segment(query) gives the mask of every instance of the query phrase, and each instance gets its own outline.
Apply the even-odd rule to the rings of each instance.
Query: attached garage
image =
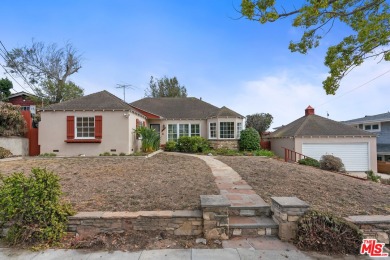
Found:
[[[289,154],[299,154],[296,157],[292,157],[292,161],[298,160],[300,154],[319,160],[323,154],[333,155],[340,158],[343,162],[347,171],[351,172],[356,171],[361,172],[369,170],[377,171],[376,135],[372,133],[335,121],[316,115],[313,108],[309,106],[305,111],[305,115],[289,124],[280,128],[272,134],[270,138],[272,151],[277,155],[283,158],[287,161],[291,161]]]
[[[331,143],[324,144],[314,143],[302,143],[302,154],[303,154],[318,160],[324,155],[333,155],[340,158],[343,161],[346,171],[366,171],[370,169],[369,160],[368,161],[369,155],[368,143],[347,143],[343,144]]]

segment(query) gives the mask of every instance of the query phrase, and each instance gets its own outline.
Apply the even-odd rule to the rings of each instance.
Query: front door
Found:
[[[156,132],[160,134],[160,124],[150,124],[150,128],[155,130]]]

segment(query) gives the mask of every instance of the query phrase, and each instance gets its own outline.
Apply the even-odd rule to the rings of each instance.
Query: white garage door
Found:
[[[302,148],[302,154],[306,155],[315,159],[320,160],[321,156],[328,154],[333,155],[340,158],[343,162],[347,171],[365,171],[369,170],[369,164],[368,143],[355,143],[337,144],[333,144],[303,143]]]

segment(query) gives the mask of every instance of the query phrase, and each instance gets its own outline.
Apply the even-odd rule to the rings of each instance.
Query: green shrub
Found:
[[[12,156],[12,154],[9,150],[2,147],[0,147],[0,159],[6,158]]]
[[[311,166],[319,168],[320,166],[320,162],[318,160],[308,157],[305,158],[300,160],[299,159],[298,163],[304,165]]]
[[[341,159],[332,155],[323,155],[320,160],[320,168],[324,170],[333,171],[337,171],[337,172],[341,171],[345,171],[344,164],[343,164]]]
[[[365,172],[367,176],[367,179],[375,182],[380,182],[381,178],[380,176],[373,174],[375,173],[371,170]]]
[[[362,233],[357,226],[341,218],[336,217],[330,214],[316,211],[308,211],[305,215],[300,218],[298,222],[297,237],[295,242],[298,248],[302,250],[314,251],[338,254],[358,254],[363,237]]]
[[[183,136],[178,139],[177,146],[177,150],[180,152],[190,153],[194,153],[203,152],[209,150],[209,145],[208,141],[204,138],[199,136],[193,136],[191,137],[187,136]]]
[[[10,223],[10,227],[6,235],[5,240],[11,245],[21,244],[34,245],[51,244],[60,240],[66,230],[67,217],[73,214],[70,204],[60,203],[60,197],[62,193],[59,181],[59,177],[52,172],[50,172],[45,169],[33,168],[31,176],[27,176],[22,173],[15,173],[7,177],[1,175],[0,192],[0,227]]]
[[[54,153],[43,153],[45,154],[41,154],[38,156],[43,157],[54,157],[57,155]]]
[[[101,154],[98,155],[101,156],[111,156],[111,153],[109,152],[105,152]]]
[[[145,152],[149,153],[158,150],[160,146],[160,134],[154,129],[142,126],[137,128],[135,131],[136,134],[141,136],[142,137],[141,144],[142,142],[142,146],[141,148],[143,152]]]
[[[172,152],[177,151],[177,143],[174,141],[170,141],[166,142],[164,149],[165,151]]]
[[[260,149],[261,150],[254,151],[253,154],[255,156],[260,156],[273,157],[274,155],[274,153],[273,152],[268,150]]]
[[[251,128],[251,127],[241,131],[239,144],[240,150],[252,151],[261,149],[260,148],[260,136],[258,132],[253,128]]]
[[[122,152],[118,155],[121,156],[126,156],[126,153]]]

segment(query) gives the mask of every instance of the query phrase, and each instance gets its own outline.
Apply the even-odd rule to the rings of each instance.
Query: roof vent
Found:
[[[305,109],[305,116],[312,115],[316,114],[315,113],[314,107],[313,109],[310,105]]]

